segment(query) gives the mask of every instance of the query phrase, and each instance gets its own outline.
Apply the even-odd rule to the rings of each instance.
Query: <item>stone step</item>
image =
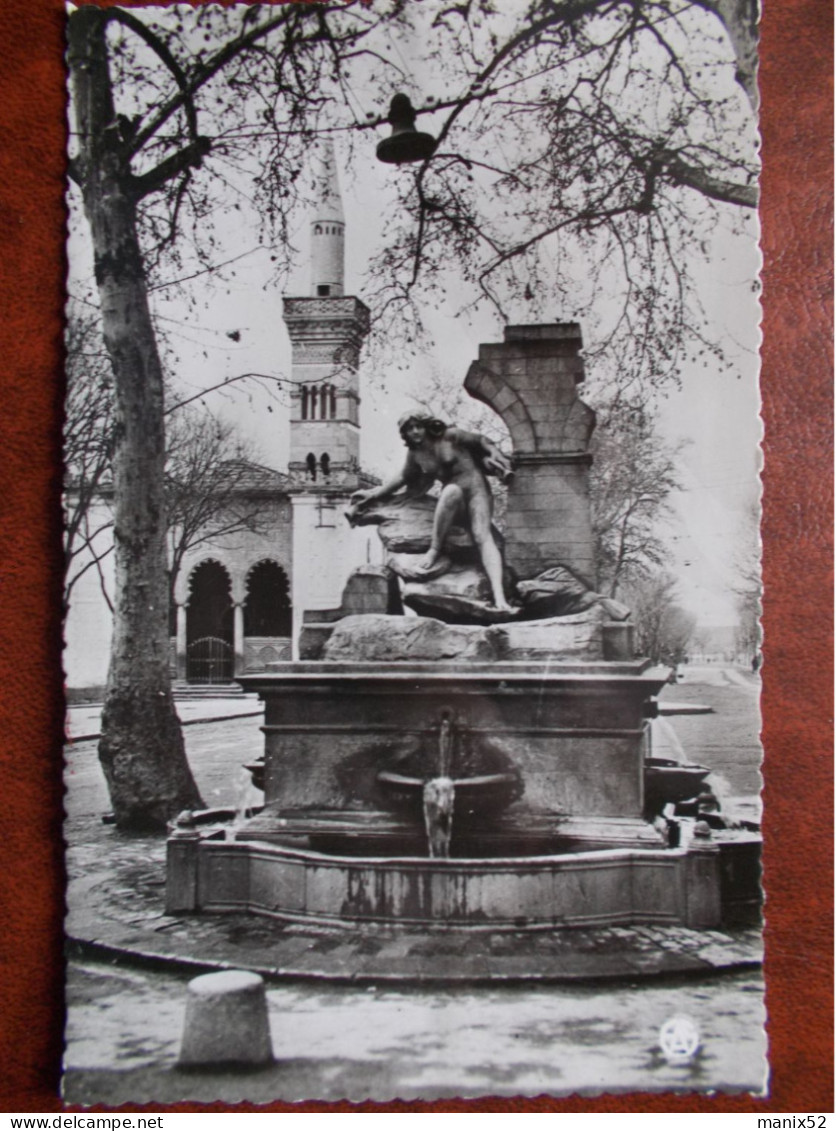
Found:
[[[240,684],[190,684],[178,682],[173,685],[173,692],[175,700],[185,700],[213,698],[243,698],[246,694]]]

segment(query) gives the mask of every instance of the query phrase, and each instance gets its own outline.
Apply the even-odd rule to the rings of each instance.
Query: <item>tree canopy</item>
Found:
[[[699,307],[693,267],[706,254],[717,223],[741,226],[756,206],[758,168],[752,105],[757,14],[752,4],[687,0],[530,0],[502,11],[489,0],[454,5],[387,2],[246,7],[109,11],[108,39],[119,132],[136,198],[144,260],[151,288],[172,278],[223,269],[221,214],[245,219],[270,246],[280,278],[294,256],[295,225],[310,191],[311,146],[326,132],[345,139],[344,151],[368,164],[376,137],[389,130],[384,120],[390,95],[403,88],[421,111],[418,127],[435,133],[439,144],[430,160],[391,172],[380,221],[386,240],[373,260],[363,292],[374,313],[375,346],[386,360],[420,340],[432,303],[462,309],[485,303],[514,320],[561,316],[583,319],[591,374],[638,395],[676,380],[683,365],[699,356],[721,362],[721,349]]]
[[[740,224],[757,202],[757,169],[751,108],[735,80],[734,50],[721,21],[698,5],[680,2],[628,3],[575,0],[530,3],[505,16],[476,1],[415,16],[424,50],[437,82],[456,94],[441,114],[436,155],[416,172],[399,179],[398,222],[373,267],[379,290],[372,303],[409,313],[418,327],[421,301],[433,296],[442,303],[466,283],[467,302],[489,301],[504,317],[519,321],[557,310],[584,322],[588,361],[606,371],[606,380],[638,394],[675,380],[687,359],[720,352],[700,310],[693,281],[694,260],[704,256],[719,216]]]

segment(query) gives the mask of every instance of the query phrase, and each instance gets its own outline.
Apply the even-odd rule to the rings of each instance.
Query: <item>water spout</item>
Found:
[[[507,771],[479,774],[465,772],[468,767],[456,765],[461,733],[451,711],[444,710],[439,723],[435,767],[430,769],[431,777],[419,776],[382,769],[377,774],[377,782],[385,788],[417,797],[420,792],[429,856],[433,858],[447,858],[450,854],[454,810],[460,790],[466,812],[471,813],[486,806],[495,810],[497,806],[496,789],[505,791],[499,802],[500,808],[518,796],[519,781],[516,774]],[[454,768],[458,775],[453,777]]]
[[[234,841],[238,832],[254,809],[261,807],[261,803],[247,767],[240,766],[235,777],[234,786],[235,815],[231,824],[226,827],[224,835],[226,840]]]
[[[438,773],[440,778],[447,778],[451,776],[453,753],[453,742],[454,738],[451,714],[445,710],[442,716],[439,737],[439,756]]]
[[[430,858],[449,858],[451,846],[453,811],[455,799],[455,785],[452,779],[446,776],[440,776],[425,782],[423,789],[423,811]]]

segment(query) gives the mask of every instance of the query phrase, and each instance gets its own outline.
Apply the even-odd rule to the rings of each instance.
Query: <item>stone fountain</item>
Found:
[[[645,804],[647,727],[668,672],[633,654],[629,611],[597,594],[588,491],[589,443],[595,415],[577,396],[583,373],[579,327],[562,324],[507,327],[503,343],[483,345],[465,380],[468,392],[494,409],[507,424],[514,448],[503,535],[505,589],[517,607],[510,615],[494,608],[467,529],[454,527],[447,534],[441,568],[423,577],[414,557],[428,549],[436,500],[398,497],[351,511],[350,521],[377,524],[387,555],[385,567],[361,570],[348,581],[340,609],[307,612],[297,662],[272,664],[269,672],[239,680],[265,702],[265,756],[257,771],[265,794],[264,810],[236,828],[233,839],[204,834],[186,815],[168,840],[168,911],[249,911],[288,920],[350,927],[514,930],[645,922],[711,928],[721,921],[720,847],[708,835],[679,837],[676,848]]]

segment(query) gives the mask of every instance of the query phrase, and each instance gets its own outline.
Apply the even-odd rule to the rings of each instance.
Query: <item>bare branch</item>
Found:
[[[164,123],[174,114],[233,59],[278,28],[290,22],[296,15],[299,9],[298,5],[288,4],[280,7],[279,14],[240,35],[220,48],[211,58],[197,68],[193,76],[181,90],[159,109],[145,126],[138,131],[130,147],[130,155],[135,154],[141,150],[148,140],[156,134]],[[246,13],[242,22],[246,23]]]
[[[200,136],[196,141],[167,158],[147,173],[131,178],[130,184],[132,193],[137,200],[163,187],[166,183],[187,170],[200,167],[204,157],[211,151],[211,140]]]
[[[116,7],[106,11],[106,20],[119,22],[139,36],[159,57],[174,77],[181,93],[182,104],[194,144],[198,142],[197,117],[192,95],[185,74],[164,42],[146,25],[127,10]]]
[[[672,183],[695,189],[709,199],[753,209],[758,205],[759,194],[757,185],[743,185],[723,180],[683,161],[679,154],[664,154],[664,173]]]

